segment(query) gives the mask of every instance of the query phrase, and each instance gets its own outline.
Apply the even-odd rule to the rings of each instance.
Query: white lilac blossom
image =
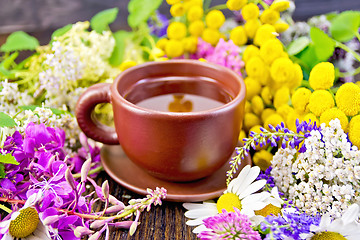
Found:
[[[360,201],[359,193],[360,185],[359,167],[360,163],[360,151],[348,141],[347,136],[341,128],[340,121],[336,119],[329,122],[330,126],[322,124],[320,129],[316,129],[311,131],[309,136],[305,139],[303,146],[307,149],[303,152],[299,152],[295,149],[288,147],[284,149],[279,149],[272,160],[272,167],[271,174],[274,178],[275,183],[279,190],[285,193],[285,197],[293,201],[295,206],[306,213],[313,214],[319,213],[324,214],[328,213],[333,217],[338,217],[347,209],[349,204]]]

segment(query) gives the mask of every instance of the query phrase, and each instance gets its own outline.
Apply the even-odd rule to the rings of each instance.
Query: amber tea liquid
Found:
[[[184,77],[167,77],[163,78],[157,78],[145,79],[137,82],[125,96],[127,100],[140,107],[153,110],[168,112],[191,112],[204,111],[219,107],[231,101],[232,97],[228,94],[218,82],[210,78]]]

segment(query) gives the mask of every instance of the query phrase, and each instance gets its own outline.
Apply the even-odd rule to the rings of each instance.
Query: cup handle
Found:
[[[104,103],[111,103],[111,98],[110,83],[99,83],[90,87],[82,94],[77,102],[75,113],[78,124],[81,129],[85,134],[85,135],[94,140],[101,142],[105,144],[114,145],[119,144],[119,143],[115,129],[111,127],[105,125],[93,118],[92,113],[97,104]]]

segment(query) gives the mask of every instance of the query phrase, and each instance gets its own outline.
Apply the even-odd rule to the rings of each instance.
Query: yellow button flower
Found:
[[[190,8],[187,13],[187,19],[191,22],[195,22],[193,21],[200,20],[203,16],[203,8],[197,5],[195,5],[191,7]]]
[[[289,80],[286,84],[289,88],[290,89],[294,89],[300,86],[303,80],[303,73],[301,68],[299,64],[295,63],[293,65],[294,70],[294,74],[293,78],[289,79]],[[288,56],[285,57],[288,58]]]
[[[288,118],[290,114],[291,114],[296,111],[295,110],[295,109],[288,105],[288,104],[284,104],[276,108],[276,113],[280,114],[285,121],[287,121]]]
[[[356,146],[360,149],[360,115],[358,115],[354,117],[350,120],[349,129],[349,140]]]
[[[269,151],[265,150],[260,150],[259,152],[255,152],[254,156],[253,157],[253,161],[256,166],[259,166],[262,171],[266,171],[271,165],[271,161],[273,157],[273,156]]]
[[[259,46],[260,46],[268,40],[271,39],[276,38],[277,34],[275,27],[269,24],[263,24],[265,25],[261,25],[256,32],[254,39],[254,43]]]
[[[281,42],[276,38],[266,41],[260,48],[260,55],[265,62],[266,64],[271,65],[275,59],[280,58],[283,52],[283,46]]]
[[[360,110],[360,88],[358,85],[349,82],[349,83],[342,84],[336,93],[336,94],[335,98],[337,107],[343,111],[347,116],[353,116],[358,114]]]
[[[274,24],[273,23],[274,28],[275,26],[276,32],[280,33],[284,32],[289,28],[289,24],[288,24],[280,19]]]
[[[159,39],[156,44],[156,47],[160,48],[161,50],[165,50],[165,47],[168,41],[168,39],[166,38],[161,38],[163,39]]]
[[[275,114],[270,115],[266,120],[264,123],[264,127],[268,130],[270,131],[269,124],[273,126],[274,127],[275,127],[283,122],[285,123],[284,119],[282,118],[280,114],[275,113]]]
[[[166,45],[165,50],[166,55],[170,58],[178,57],[184,54],[184,48],[182,42],[178,40],[170,39]]]
[[[259,48],[253,45],[248,45],[245,49],[245,50],[243,54],[243,60],[246,62],[250,61],[248,60],[255,56],[259,56],[260,55],[260,51]]]
[[[248,0],[228,0],[226,3],[227,8],[232,11],[237,11],[241,9],[241,8],[247,4]]]
[[[189,37],[187,37],[183,39],[184,50],[191,53],[195,53],[197,49],[198,38],[191,36]]]
[[[243,17],[245,21],[247,21],[251,19],[257,19],[259,15],[259,8],[256,4],[252,3],[249,3],[243,7],[241,12]]]
[[[220,32],[218,30],[209,28],[205,28],[202,34],[202,39],[207,42],[213,45],[216,45],[219,40],[221,36]]]
[[[280,18],[280,13],[277,11],[271,9],[267,9],[263,11],[260,17],[261,22],[265,24],[275,24]]]
[[[180,3],[182,1],[180,0],[166,0],[166,1],[169,5],[173,5],[177,3]]]
[[[197,37],[201,36],[205,28],[205,25],[203,21],[199,20],[198,20],[196,21],[195,21],[191,23],[190,22],[189,29],[189,33],[193,36]]]
[[[169,39],[179,40],[185,37],[186,35],[186,26],[184,23],[178,22],[173,22],[171,23],[170,23],[167,29],[167,35]]]
[[[119,67],[121,71],[123,71],[127,69],[137,65],[138,64],[134,61],[130,60],[126,60],[122,62]]]
[[[256,79],[250,77],[246,77],[244,80],[244,81],[246,88],[247,95],[246,96],[247,100],[251,100],[254,96],[259,95],[261,91],[261,86],[260,82]]]
[[[244,145],[245,143],[246,142],[242,140],[245,138],[246,138],[246,134],[244,130],[241,130],[239,136],[238,140]]]
[[[257,95],[258,96],[254,96],[251,100],[251,105],[253,113],[254,113],[259,116],[260,116],[262,112],[264,109],[264,103],[261,97]]]
[[[247,21],[244,25],[244,28],[246,33],[249,38],[253,39],[255,36],[257,31],[261,25],[261,23],[257,18],[255,19],[251,19]]]
[[[259,117],[253,113],[246,113],[244,116],[244,122],[243,127],[244,125],[244,129],[247,133],[253,126],[257,125],[260,125],[261,123],[261,121]]]
[[[294,108],[301,113],[305,113],[307,111],[307,107],[309,103],[309,99],[311,95],[311,91],[309,89],[302,87],[300,88],[298,88],[293,94],[291,98],[291,101]]]
[[[348,123],[348,119],[344,112],[339,109],[335,107],[334,108],[328,109],[321,114],[320,119],[320,123],[325,123],[328,127],[330,122],[330,121],[337,118],[338,120],[339,118],[340,122],[342,128],[346,133],[347,131]]]
[[[246,101],[245,104],[245,113],[251,113],[252,112],[251,105],[250,101]]]
[[[262,94],[260,94],[265,104],[270,105],[272,104],[273,97],[273,93],[270,88],[269,86],[266,86],[262,88],[261,93]]]
[[[247,38],[246,33],[244,29],[244,27],[240,26],[236,26],[238,27],[233,28],[230,33],[230,38],[233,42],[235,45],[240,46],[244,45],[247,42]]]
[[[290,2],[285,0],[281,0],[279,1],[275,1],[271,4],[270,9],[281,12],[287,10],[290,6]]]
[[[276,112],[275,109],[271,108],[265,108],[261,114],[261,119],[264,123],[265,122],[267,118],[273,114],[277,113]]]
[[[314,114],[317,116],[319,116],[325,111],[335,106],[335,104],[332,94],[325,90],[315,90],[311,95],[309,99],[309,110]]]
[[[329,62],[321,62],[314,66],[310,73],[309,79],[309,83],[312,89],[316,90],[321,89],[328,89],[332,87],[334,82],[335,76],[335,70],[333,64]]]
[[[298,119],[300,120],[301,118],[300,114],[295,111],[294,109],[293,111],[289,111],[289,112],[286,118],[285,124],[287,127],[288,128],[293,131],[296,132],[296,120]]]
[[[170,9],[170,14],[174,17],[180,17],[184,15],[186,11],[183,3],[177,3],[173,5],[172,5]]]
[[[223,13],[219,10],[212,10],[206,15],[205,20],[206,24],[208,28],[217,29],[221,27],[225,21],[225,17]]]
[[[282,57],[276,59],[271,66],[270,71],[272,79],[277,83],[282,84],[286,83],[288,81],[293,79],[295,70],[293,62],[290,59]]]
[[[193,6],[198,6],[202,8],[203,6],[203,0],[185,0],[184,2],[185,10],[187,11]]]
[[[275,93],[274,98],[274,104],[275,108],[279,108],[280,106],[284,104],[288,105],[290,101],[290,92],[289,88],[288,88],[284,86],[284,87],[279,88]]]
[[[245,66],[246,72],[248,76],[261,80],[262,78],[267,77],[268,72],[268,68],[267,66],[262,59],[258,56],[255,56],[250,59],[247,62]]]

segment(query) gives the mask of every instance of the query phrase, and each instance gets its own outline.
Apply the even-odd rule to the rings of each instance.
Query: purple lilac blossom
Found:
[[[203,240],[231,239],[256,240],[261,240],[260,234],[252,229],[251,222],[247,215],[241,214],[238,209],[234,208],[235,212],[227,212],[225,210],[220,214],[207,218],[203,220],[205,227],[210,231],[204,231],[198,234],[198,237]]]

